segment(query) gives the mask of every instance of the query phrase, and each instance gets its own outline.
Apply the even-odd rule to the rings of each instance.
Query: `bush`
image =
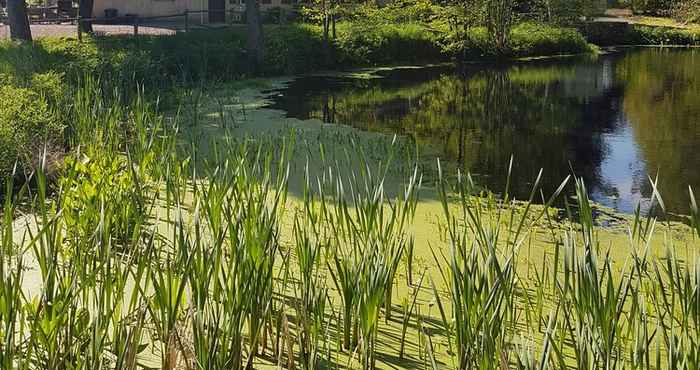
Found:
[[[94,235],[101,220],[109,220],[108,224],[103,225],[106,229],[104,234],[113,236],[117,245],[121,245],[128,241],[137,228],[146,218],[145,208],[141,204],[140,191],[145,190],[137,188],[143,185],[136,182],[126,160],[119,156],[107,156],[103,153],[79,158],[70,157],[65,160],[64,173],[59,182],[61,190],[61,207],[66,225],[67,236],[76,239],[91,240],[100,235]]]
[[[52,149],[61,146],[63,126],[50,107],[45,98],[30,89],[6,85],[0,87],[0,178],[11,174],[14,164],[18,162],[25,167],[30,167],[37,163],[45,147]]]
[[[516,8],[521,18],[527,18],[534,19],[552,24],[566,26],[572,26],[580,24],[583,17],[590,17],[594,15],[603,13],[605,9],[600,0],[516,0]]]
[[[329,56],[324,55],[322,30],[317,26],[293,24],[286,26],[268,27],[265,37],[265,62],[264,69],[267,74],[291,74],[307,72],[329,66],[328,60]]]
[[[555,27],[542,24],[524,23],[513,28],[511,32],[510,47],[512,55],[519,57],[545,55],[574,54],[589,52],[590,48],[585,38],[576,29]]]
[[[510,35],[508,49],[505,55],[498,55],[502,57],[518,57],[541,56],[585,53],[591,51],[591,47],[581,33],[572,28],[565,28],[552,26],[540,23],[533,23],[529,22],[519,24],[512,28]],[[468,59],[475,59],[485,57],[495,57],[497,54],[484,27],[470,28],[467,33],[461,32],[450,35],[451,39],[446,39],[444,43],[445,51],[457,56]]]
[[[667,15],[670,11],[676,1],[674,0],[631,0],[630,4],[634,12],[640,14]]]
[[[362,22],[344,23],[339,26],[340,31],[336,43],[338,61],[344,65],[362,65],[393,64],[403,62],[411,63],[440,60],[445,58],[435,36],[423,26],[416,24],[375,24]]]
[[[700,0],[686,0],[677,5],[673,10],[673,15],[678,21],[683,22],[700,22]]]
[[[34,74],[31,79],[30,84],[31,89],[39,94],[50,103],[59,103],[64,97],[64,92],[65,88],[64,81],[64,74],[59,72],[50,71],[48,72]]]
[[[682,29],[667,27],[634,26],[628,36],[627,41],[628,44],[646,45],[700,45],[700,32],[687,29]]]

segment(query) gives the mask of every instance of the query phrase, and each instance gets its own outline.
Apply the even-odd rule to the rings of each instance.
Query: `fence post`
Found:
[[[138,36],[139,26],[139,19],[138,17],[134,17],[134,24],[133,22],[134,30],[134,36]]]
[[[189,31],[189,10],[187,9],[185,9],[184,14],[184,18],[185,32],[188,33]]]
[[[82,21],[82,17],[78,15],[77,20],[77,37],[79,42],[82,42],[82,29],[81,25]]]

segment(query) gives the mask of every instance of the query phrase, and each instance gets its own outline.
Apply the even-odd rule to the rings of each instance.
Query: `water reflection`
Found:
[[[404,134],[413,138],[429,173],[436,157],[446,160],[452,170],[457,168],[477,174],[479,182],[496,191],[504,188],[509,157],[515,157],[513,190],[518,197],[525,198],[540,168],[545,169],[544,186],[551,192],[570,172],[585,177],[594,200],[628,213],[639,203],[646,209],[652,190],[647,177],[659,173],[661,190],[668,208],[675,212],[687,212],[688,184],[700,190],[700,123],[700,50],[644,49],[585,59],[522,63],[499,67],[472,65],[458,71],[450,67],[397,70],[383,73],[379,79],[315,77],[298,79],[276,97],[274,107],[285,110],[289,116],[302,119],[317,118],[326,122],[350,125],[363,130]]]

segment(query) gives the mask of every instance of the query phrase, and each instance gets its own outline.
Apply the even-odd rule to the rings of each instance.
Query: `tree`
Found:
[[[507,53],[511,27],[513,22],[513,0],[488,0],[487,9],[487,26],[490,38],[493,44],[496,54],[503,55]]]
[[[700,0],[682,0],[674,6],[673,12],[674,18],[683,23],[700,22]]]
[[[16,40],[31,41],[32,39],[28,15],[25,0],[7,0],[7,7],[8,19],[10,27],[10,35],[12,39]]]
[[[259,0],[245,0],[246,10],[247,32],[247,42],[248,64],[249,70],[251,74],[257,74],[260,72],[264,59],[264,49],[262,23],[260,12]]]
[[[538,20],[557,25],[566,26],[575,26],[591,16],[602,13],[605,9],[604,3],[598,0],[519,0],[519,11],[524,13],[536,16]]]
[[[79,5],[79,14],[80,18],[92,18],[93,16],[94,0],[80,0]],[[79,26],[82,32],[91,33],[93,32],[92,21],[81,21]]]

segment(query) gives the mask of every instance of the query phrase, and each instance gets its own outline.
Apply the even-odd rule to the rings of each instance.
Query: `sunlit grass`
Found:
[[[443,213],[434,220],[442,226],[431,237],[431,246],[416,243],[412,227],[420,201],[421,176],[417,168],[405,178],[402,189],[387,189],[391,155],[372,161],[361,146],[352,147],[357,166],[347,168],[323,154],[306,160],[300,196],[289,200],[291,161],[294,139],[286,140],[273,151],[269,140],[246,138],[219,140],[206,161],[191,157],[198,151],[179,142],[177,123],[166,124],[155,108],[137,97],[126,102],[117,94],[105,94],[98,85],[86,82],[73,107],[79,117],[72,135],[78,147],[59,181],[51,187],[40,170],[33,176],[35,186],[16,187],[9,181],[2,215],[0,269],[0,331],[3,339],[0,356],[3,368],[241,369],[265,363],[305,369],[360,367],[366,369],[383,367],[389,351],[400,360],[398,367],[410,368],[420,360],[425,367],[466,369],[545,368],[623,369],[692,368],[699,363],[700,275],[696,238],[684,250],[671,239],[664,240],[665,257],[650,252],[653,237],[664,230],[665,223],[638,213],[628,226],[627,243],[601,244],[584,182],[573,180],[577,205],[569,205],[567,218],[554,222],[548,209],[570,184],[567,178],[551,196],[542,195],[540,174],[533,184],[530,198],[523,203],[509,197],[510,179],[498,197],[475,186],[469,174],[440,174],[436,198]],[[552,253],[525,259],[537,268],[534,279],[519,266],[537,228],[545,228],[553,241]],[[690,189],[691,224],[700,237],[697,203]],[[609,254],[614,247],[625,251],[626,261],[614,261]],[[414,255],[430,247],[433,260],[419,262]],[[31,278],[39,280],[39,291],[28,291],[23,282]],[[19,205],[31,211],[28,218],[17,218]],[[655,190],[655,203],[663,209],[663,198]],[[389,340],[400,343],[399,348],[388,348]]]

